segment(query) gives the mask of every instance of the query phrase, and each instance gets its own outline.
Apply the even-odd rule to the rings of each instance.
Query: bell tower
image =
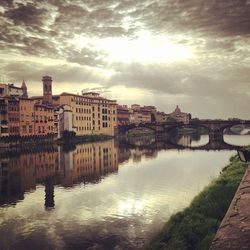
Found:
[[[26,98],[28,98],[28,96],[27,87],[25,82],[23,79],[22,86],[21,87],[23,91],[23,95],[22,96]]]
[[[43,102],[44,104],[48,104],[52,105],[52,78],[49,76],[43,76],[42,80],[43,82]]]

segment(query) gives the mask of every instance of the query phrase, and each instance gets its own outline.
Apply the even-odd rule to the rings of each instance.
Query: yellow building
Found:
[[[113,136],[117,125],[117,106],[116,101],[107,99],[99,96],[99,94],[90,92],[92,93],[84,93],[81,95],[77,95],[69,93],[62,93],[59,97],[54,104],[67,105],[71,106],[72,116],[72,120],[73,128],[77,136],[88,135],[95,135],[102,134],[109,135]]]

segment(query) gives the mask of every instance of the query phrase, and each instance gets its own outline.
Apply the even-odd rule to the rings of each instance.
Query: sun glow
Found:
[[[80,36],[75,38],[76,44],[81,47],[87,46],[96,51],[100,51],[108,57],[106,59],[113,62],[123,62],[128,63],[132,62],[149,63],[161,63],[168,62],[185,61],[191,59],[193,56],[193,52],[191,48],[185,45],[175,43],[170,39],[166,36],[161,35],[153,36],[148,32],[142,31],[137,34],[135,38],[121,37],[117,37],[97,39],[92,39],[80,37]]]

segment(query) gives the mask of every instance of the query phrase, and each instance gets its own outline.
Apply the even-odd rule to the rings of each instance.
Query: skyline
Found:
[[[178,104],[186,111],[192,113],[194,117],[207,118],[223,118],[236,117],[249,119],[247,107],[250,100],[249,81],[250,77],[249,62],[250,1],[204,1],[193,0],[188,2],[171,0],[145,1],[116,1],[112,0],[104,1],[58,1],[53,0],[40,3],[32,1],[0,1],[0,44],[1,52],[0,67],[0,79],[6,82],[20,83],[24,79],[27,83],[30,95],[40,95],[42,91],[41,76],[47,74],[53,77],[53,94],[64,92],[98,91],[104,94],[107,98],[116,99],[119,104],[126,104],[130,105],[134,103],[152,105],[168,113]]]

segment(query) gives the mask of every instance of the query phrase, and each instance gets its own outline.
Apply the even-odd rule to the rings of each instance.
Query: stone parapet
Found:
[[[210,248],[212,250],[226,250],[233,249],[237,250],[244,249],[250,249],[250,165],[249,165],[235,195],[225,216],[218,230]]]

